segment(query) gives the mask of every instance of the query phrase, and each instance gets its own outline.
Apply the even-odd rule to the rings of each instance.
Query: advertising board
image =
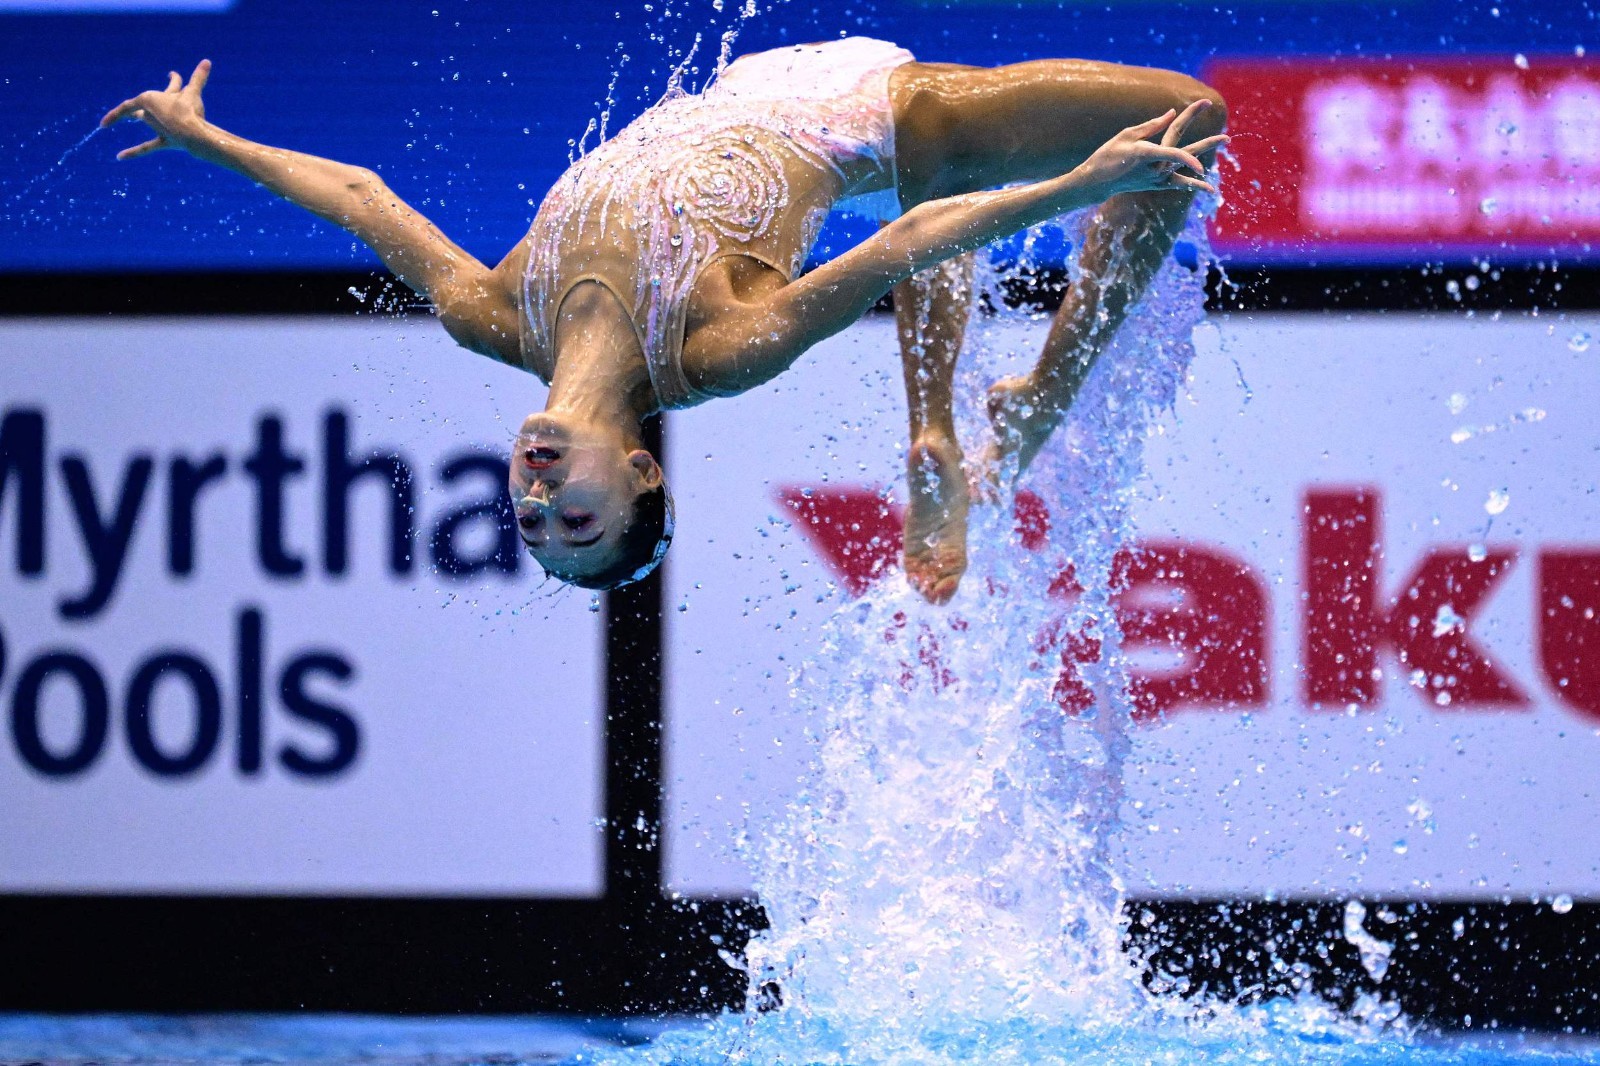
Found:
[[[504,490],[514,428],[544,397],[535,379],[454,348],[432,324],[374,320],[12,320],[0,325],[5,374],[0,409],[0,788],[0,892],[599,896],[603,888],[603,624],[588,595],[554,591],[520,548]]]
[[[1589,771],[1600,750],[1600,517],[1593,413],[1600,396],[1591,317],[1374,315],[1218,317],[1200,326],[1190,388],[1148,442],[1133,553],[1126,555],[1117,607],[1133,677],[1134,755],[1127,769],[1118,865],[1131,891],[1150,896],[1378,895],[1477,898],[1600,894],[1594,794]],[[892,324],[869,321],[815,351],[791,379],[673,421],[672,471],[683,531],[669,578],[667,706],[667,881],[683,894],[733,895],[750,887],[740,844],[761,833],[806,770],[808,745],[793,709],[796,669],[819,654],[820,627],[869,582],[904,579],[830,548],[830,538],[883,539],[877,553],[892,560],[905,429]],[[1065,714],[1082,708],[1066,657],[1056,692]],[[787,504],[799,494],[836,521],[802,522]],[[1029,485],[1044,512],[1082,505]],[[1005,341],[1022,349],[1038,340],[1022,327]]]
[[[1219,250],[1247,260],[1371,261],[1483,258],[1501,262],[1548,257],[1570,260],[1587,257],[1600,233],[1600,117],[1600,72],[1579,47],[1576,55],[1516,54],[1443,57],[1346,58],[1318,57],[1220,58],[1208,64],[1204,77],[1228,99],[1236,177],[1212,230]]]

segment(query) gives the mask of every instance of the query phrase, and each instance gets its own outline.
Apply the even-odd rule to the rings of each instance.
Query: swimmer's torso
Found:
[[[555,370],[555,328],[562,301],[577,283],[593,280],[609,289],[629,312],[662,407],[687,407],[717,394],[690,382],[683,370],[682,351],[690,298],[701,272],[718,260],[738,256],[764,264],[790,281],[798,274],[826,214],[843,198],[894,190],[893,119],[888,96],[889,73],[913,57],[885,42],[857,38],[753,54],[732,63],[705,93],[666,98],[570,169],[549,192],[531,228],[522,295],[522,357],[526,367],[548,382]]]

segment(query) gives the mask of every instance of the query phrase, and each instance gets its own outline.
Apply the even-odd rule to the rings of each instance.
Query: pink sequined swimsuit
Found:
[[[524,364],[548,383],[555,372],[555,322],[565,296],[581,281],[597,281],[628,307],[661,407],[686,408],[720,394],[690,382],[681,363],[688,301],[699,273],[720,258],[746,255],[792,279],[797,275],[825,217],[834,208],[875,215],[894,206],[894,127],[888,87],[891,71],[914,58],[902,48],[866,37],[753,53],[734,62],[703,93],[671,95],[566,171],[546,197],[532,225],[529,258],[522,291],[522,352]]]

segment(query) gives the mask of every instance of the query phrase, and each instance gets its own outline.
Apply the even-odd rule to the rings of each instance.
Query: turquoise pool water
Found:
[[[54,1016],[0,1014],[0,1063],[51,1066],[161,1066],[165,1064],[304,1064],[308,1066],[453,1066],[603,1062],[624,1055],[635,1061],[723,1064],[742,1042],[741,1023],[633,1022],[535,1017],[400,1018],[332,1015],[274,1016],[224,1015],[177,1017],[109,1015]],[[1058,1032],[1051,1037],[1051,1058],[987,1057],[981,1041],[968,1043],[969,1062],[1073,1061],[1086,1064],[1243,1063],[1433,1064],[1440,1066],[1556,1066],[1600,1063],[1600,1045],[1578,1037],[1526,1034],[1351,1041],[1326,1035],[1266,1036],[1251,1040],[1191,1033],[1188,1037],[1147,1030],[1123,1032]],[[771,1066],[858,1062],[844,1052],[817,1059],[770,1059]],[[1012,1046],[1047,1034],[1014,1032],[992,1034]],[[644,1043],[659,1036],[653,1048]]]

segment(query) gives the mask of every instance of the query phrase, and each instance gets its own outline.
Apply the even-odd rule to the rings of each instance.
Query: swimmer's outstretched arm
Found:
[[[165,90],[144,92],[112,109],[101,121],[102,128],[130,118],[143,121],[157,136],[118,154],[119,161],[175,147],[203,160],[234,170],[274,193],[347,230],[372,248],[394,275],[433,304],[443,325],[457,342],[470,349],[514,364],[519,361],[519,330],[513,289],[501,271],[492,271],[451,241],[431,222],[392,193],[374,171],[296,152],[258,144],[226,132],[206,120],[201,94],[212,68],[208,59],[199,63],[187,84],[173,71]]]
[[[926,268],[1062,214],[1100,203],[1119,193],[1149,191],[1216,191],[1204,178],[1205,170],[1197,156],[1227,141],[1221,134],[1178,147],[1182,131],[1204,100],[1178,114],[1172,111],[1120,132],[1075,169],[1056,178],[1013,188],[967,194],[919,204],[857,247],[783,287],[745,313],[728,314],[696,330],[685,350],[686,369],[714,392],[744,391],[779,375],[806,350],[858,320],[894,285]]]

